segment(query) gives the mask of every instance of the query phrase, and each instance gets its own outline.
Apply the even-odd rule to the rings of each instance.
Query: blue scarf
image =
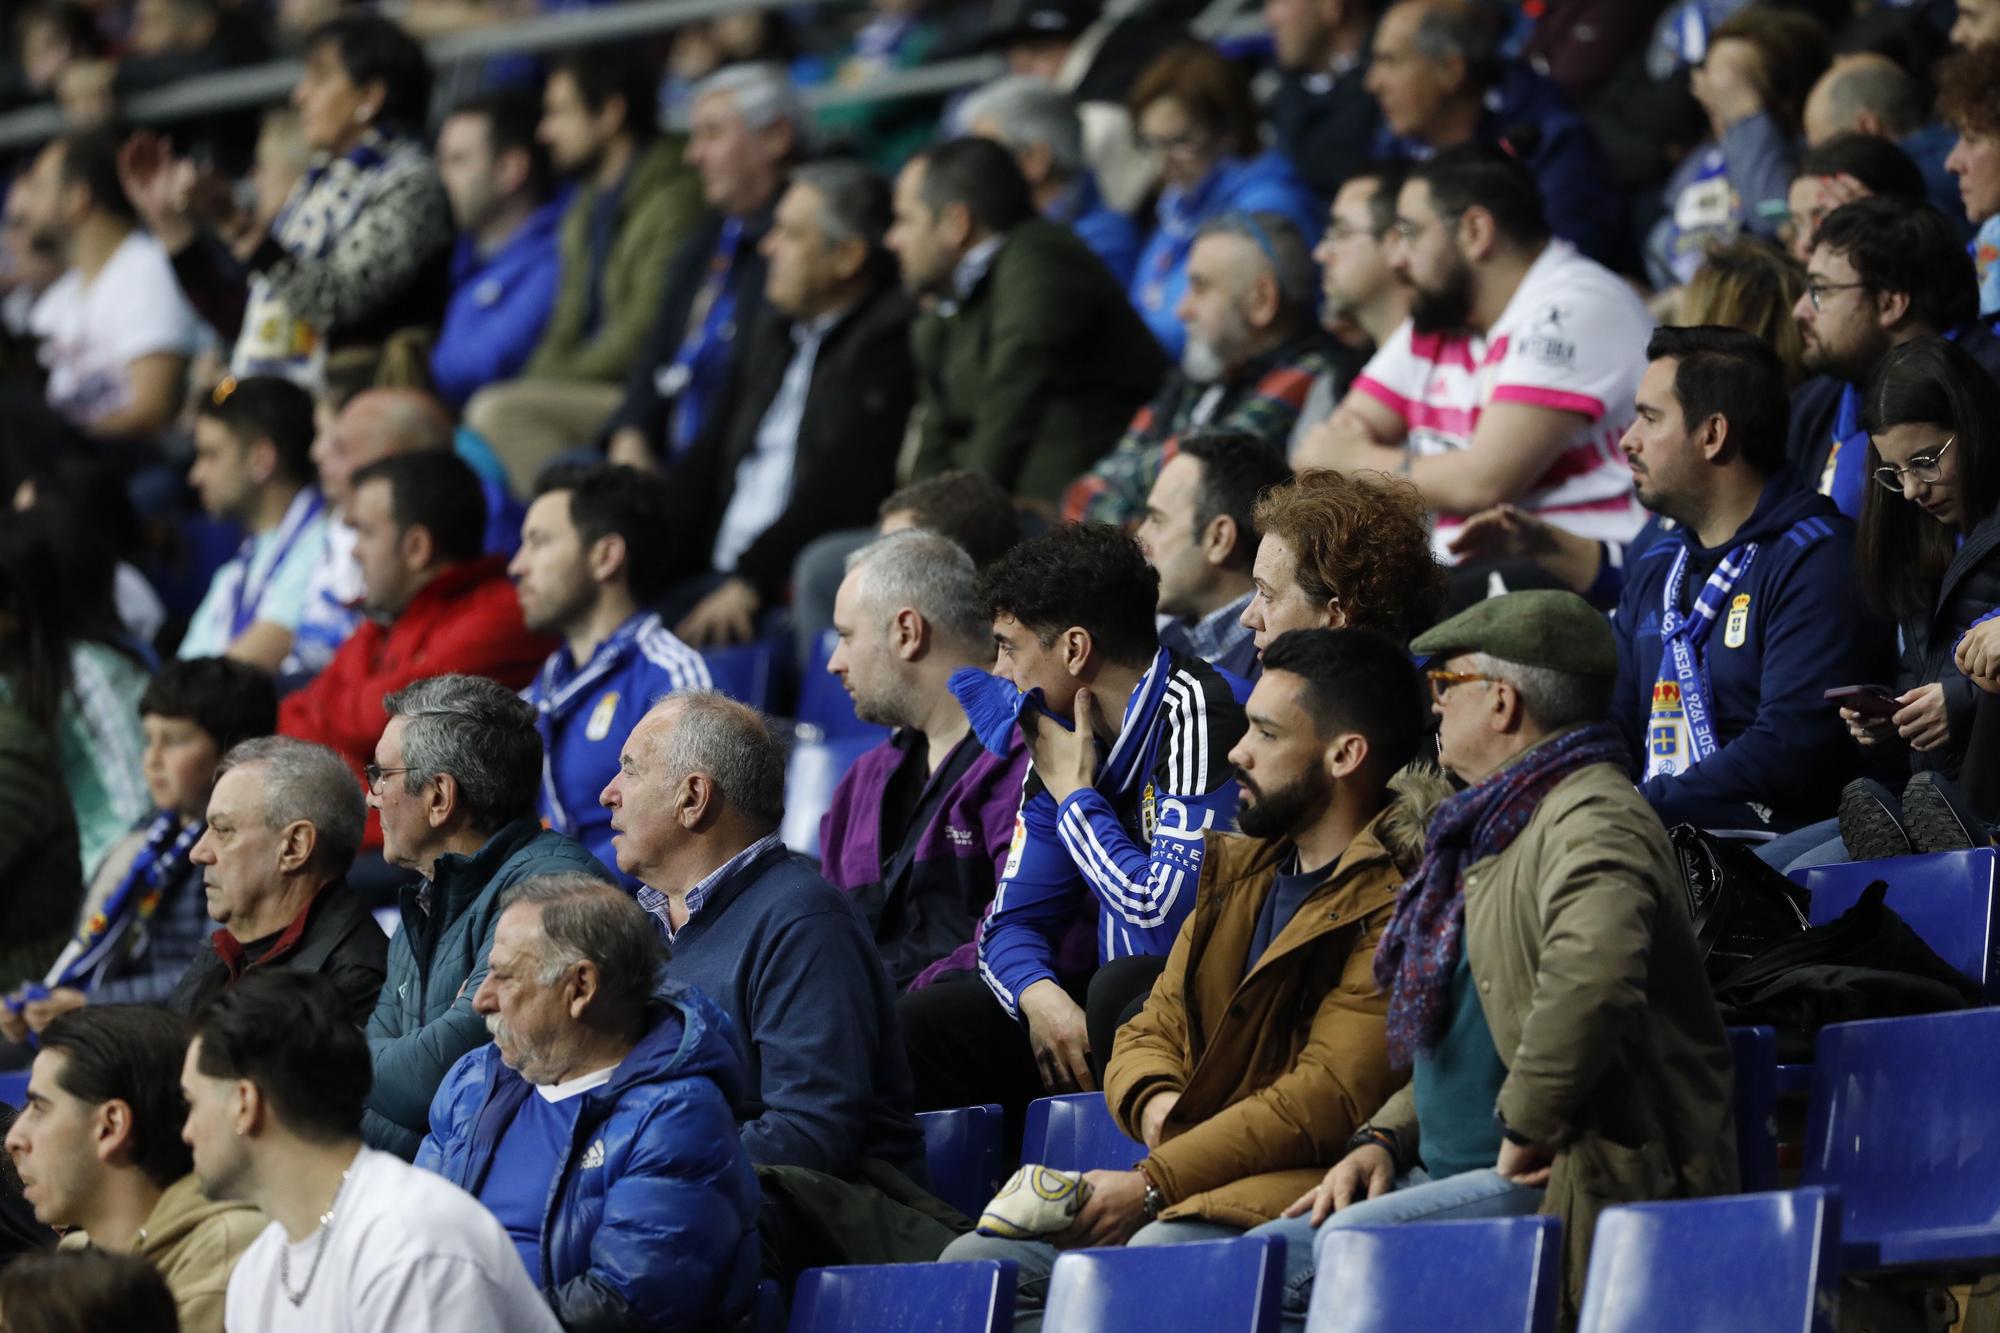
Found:
[[[1747,573],[1758,551],[1757,542],[1742,543],[1728,551],[1710,574],[1689,613],[1683,617],[1678,608],[1691,548],[1683,541],[1666,580],[1661,620],[1662,660],[1654,694],[1646,777],[1684,772],[1718,751],[1704,648],[1735,584]],[[1690,753],[1680,755],[1676,723],[1685,718]]]
[[[955,670],[948,680],[948,688],[966,715],[974,735],[989,753],[1004,758],[1009,754],[1014,730],[1022,715],[1031,709],[1054,720],[1068,730],[1074,730],[1074,723],[1047,709],[1039,688],[1023,692],[1010,681],[972,667]]]
[[[47,975],[46,987],[70,986],[90,989],[103,980],[112,963],[121,955],[119,944],[130,931],[143,931],[146,923],[154,916],[167,888],[187,870],[189,852],[205,831],[205,823],[197,818],[183,825],[178,815],[164,811],[155,818],[140,849],[119,885],[86,921]],[[144,948],[143,935],[133,952]]]

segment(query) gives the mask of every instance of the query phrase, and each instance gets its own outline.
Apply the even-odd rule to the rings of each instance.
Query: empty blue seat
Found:
[[[1010,1261],[987,1261],[859,1266],[813,1269],[800,1275],[794,1297],[788,1333],[848,1333],[861,1329],[873,1333],[996,1333],[1011,1328],[1017,1267]]]
[[[783,643],[775,639],[762,639],[747,644],[705,648],[701,651],[715,688],[735,699],[768,713],[774,708]]]
[[[1941,958],[1982,988],[1989,1001],[2000,1002],[2000,968],[1995,967],[1995,923],[1996,849],[1991,847],[1813,867],[1795,876],[1811,893],[1809,920],[1815,925],[1831,922],[1855,904],[1869,884],[1880,879],[1888,885],[1885,901]]]
[[[998,1189],[1004,1114],[1000,1105],[990,1104],[919,1114],[917,1118],[924,1132],[931,1192],[975,1220]]]
[[[1045,1327],[1066,1333],[1275,1333],[1280,1323],[1285,1243],[1276,1237],[1242,1237],[1183,1245],[1075,1250],[1061,1254],[1052,1271],[1045,1309]]]
[[[1996,1132],[1996,1107],[2000,1107],[2000,1070],[1992,1054],[2000,1048],[2000,1008],[1831,1025],[1818,1036],[1801,1182],[1839,1188],[1843,1263],[1848,1270],[1921,1269],[1933,1275],[2000,1271],[2000,1132]]]
[[[1777,1078],[1775,1030],[1768,1026],[1729,1028],[1727,1034],[1734,1059],[1734,1090],[1740,1187],[1748,1193],[1776,1188],[1777,1131],[1776,1126]]]
[[[788,848],[806,856],[818,857],[821,818],[830,807],[835,788],[855,761],[878,742],[864,737],[850,737],[827,743],[797,742],[788,757],[785,786],[785,811],[780,830],[782,840]]]
[[[1707,1330],[1759,1330],[1831,1333],[1838,1274],[1839,1205],[1824,1189],[1809,1188],[1792,1191],[1612,1207],[1601,1214],[1594,1237],[1578,1333],[1702,1333]]]
[[[1025,1119],[1021,1161],[1061,1170],[1131,1169],[1147,1155],[1143,1145],[1127,1137],[1112,1118],[1101,1092],[1062,1095],[1034,1100],[1028,1107]]]
[[[817,739],[829,741],[849,737],[866,736],[877,742],[888,737],[890,729],[863,721],[856,716],[852,699],[840,681],[826,670],[839,635],[833,630],[826,630],[819,637],[800,683],[796,719],[801,725],[817,728]]]
[[[1457,1333],[1547,1333],[1555,1328],[1560,1296],[1562,1237],[1560,1220],[1554,1217],[1525,1217],[1326,1230],[1316,1252],[1317,1268],[1306,1333],[1394,1333],[1414,1329],[1450,1329]]]

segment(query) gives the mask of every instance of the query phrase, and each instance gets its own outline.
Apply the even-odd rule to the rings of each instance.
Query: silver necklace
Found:
[[[351,1173],[352,1167],[343,1171],[334,1196],[327,1210],[320,1215],[312,1261],[302,1286],[296,1293],[292,1292],[289,1276],[289,1243],[280,1246],[280,1290],[295,1308],[302,1304],[309,1292],[321,1262],[327,1238],[341,1195]]]

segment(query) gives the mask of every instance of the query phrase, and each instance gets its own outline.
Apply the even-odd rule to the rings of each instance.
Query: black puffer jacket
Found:
[[[1941,580],[1928,617],[1906,619],[1900,623],[1902,658],[1898,679],[1899,693],[1931,682],[1943,684],[1951,739],[1943,748],[1926,752],[1911,751],[1912,771],[1939,770],[1956,779],[1964,760],[1979,690],[1959,672],[1953,659],[1958,640],[1975,620],[2000,606],[2000,513],[1987,518],[1968,535]]]

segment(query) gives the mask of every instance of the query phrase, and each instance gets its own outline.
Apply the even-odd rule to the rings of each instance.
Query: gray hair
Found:
[[[795,150],[805,147],[811,123],[806,109],[784,67],[773,62],[750,62],[730,65],[717,70],[697,84],[690,105],[714,95],[725,94],[731,97],[734,108],[749,130],[760,131],[782,121],[789,125],[794,135]]]
[[[1029,76],[1007,76],[988,84],[969,95],[959,111],[958,123],[963,133],[971,134],[977,122],[989,122],[1001,144],[1018,153],[1034,146],[1048,150],[1053,174],[1064,181],[1080,174],[1085,166],[1084,136],[1080,117],[1071,96],[1047,81]]]
[[[1234,211],[1220,215],[1201,226],[1195,239],[1211,236],[1235,236],[1246,240],[1271,273],[1279,291],[1280,304],[1285,315],[1296,318],[1312,311],[1318,292],[1318,277],[1311,255],[1311,247],[1294,222],[1279,213],[1265,211],[1249,212]]]
[[[1482,86],[1489,84],[1499,70],[1500,47],[1496,18],[1481,5],[1469,2],[1460,4],[1426,4],[1412,37],[1418,54],[1435,61],[1462,60],[1472,81]]]
[[[791,184],[813,189],[819,196],[818,224],[823,240],[831,247],[856,237],[864,241],[872,254],[880,250],[891,221],[891,197],[885,182],[865,164],[849,159],[831,159],[800,165],[791,172]]]
[[[865,571],[859,586],[866,604],[885,621],[905,607],[913,609],[937,632],[977,654],[990,644],[991,620],[978,593],[978,570],[970,555],[956,542],[935,532],[915,527],[878,538],[847,557],[847,572]]]
[[[785,753],[768,719],[761,713],[715,689],[678,691],[658,703],[655,712],[675,711],[676,719],[664,742],[656,742],[656,758],[673,781],[699,771],[714,783],[722,802],[760,830],[776,830],[784,815]]]
[[[554,985],[564,971],[579,961],[590,961],[598,970],[603,994],[614,1004],[641,1008],[653,991],[659,970],[668,960],[668,950],[651,916],[621,889],[580,871],[530,877],[505,890],[499,901],[500,912],[521,903],[539,906],[543,941],[538,954],[537,981],[544,986]]]
[[[334,750],[320,744],[289,737],[269,736],[240,742],[225,754],[216,769],[216,779],[235,768],[261,764],[265,825],[274,832],[301,820],[315,828],[314,869],[337,874],[346,874],[361,846],[367,815],[366,803],[352,770]]]
[[[384,698],[386,715],[404,720],[402,743],[405,791],[414,793],[426,782],[443,775],[451,776],[472,829],[490,834],[514,819],[533,814],[540,778],[544,748],[535,726],[535,708],[490,678],[455,673],[422,679]]]
[[[1471,671],[1508,683],[1519,693],[1525,713],[1545,731],[1552,732],[1574,725],[1603,722],[1609,718],[1614,682],[1611,678],[1567,672],[1515,662],[1483,653],[1471,655]]]

